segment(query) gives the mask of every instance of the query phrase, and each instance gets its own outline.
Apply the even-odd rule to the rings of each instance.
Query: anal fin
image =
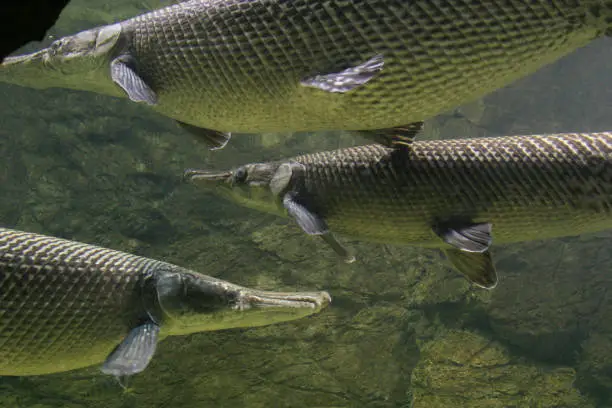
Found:
[[[135,102],[144,102],[150,105],[155,105],[157,102],[157,95],[134,70],[131,63],[131,58],[127,56],[121,56],[114,59],[110,65],[110,71],[112,80],[125,91],[129,98],[131,100]]]
[[[418,121],[407,125],[393,128],[371,130],[359,131],[360,135],[384,146],[395,148],[405,146],[410,146],[417,134],[422,131],[424,125],[424,121]]]
[[[498,279],[491,255],[489,251],[481,252],[467,252],[457,249],[445,249],[444,251],[451,264],[471,282],[476,285],[486,289],[492,289],[497,285]]]
[[[180,121],[175,121],[180,127],[188,132],[193,135],[208,146],[210,150],[215,150],[222,149],[229,141],[231,137],[231,133],[223,132],[218,131],[199,127],[185,123]]]
[[[316,88],[327,92],[336,93],[344,93],[355,89],[369,81],[382,71],[384,64],[384,60],[382,55],[376,55],[362,64],[337,72],[319,75],[303,79],[301,82],[301,86]]]
[[[120,377],[128,376],[136,374],[144,370],[148,365],[154,355],[159,337],[160,327],[152,322],[147,322],[132,329],[123,341],[109,355],[101,368],[103,373]]]

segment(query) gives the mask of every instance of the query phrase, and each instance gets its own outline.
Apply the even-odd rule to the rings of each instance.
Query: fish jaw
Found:
[[[277,292],[252,289],[187,270],[167,272],[157,278],[157,290],[159,302],[163,315],[163,329],[166,335],[183,335],[197,332],[263,326],[295,320],[318,313],[331,303],[331,296],[326,292]]]
[[[188,169],[184,171],[183,177],[184,181],[198,186],[210,191],[216,195],[234,202],[241,203],[240,198],[242,194],[234,188],[234,183],[233,183],[235,171],[230,170],[224,171],[197,169]]]
[[[55,71],[51,68],[46,66],[46,62],[49,57],[49,49],[46,48],[29,54],[7,57],[0,66],[0,81],[8,83],[38,89],[44,89],[53,86],[52,84],[60,81],[54,78]],[[48,74],[52,74],[46,78],[43,77]]]
[[[118,52],[122,31],[122,26],[118,23],[112,25],[94,28],[69,36],[63,37],[55,41],[48,47],[32,53],[8,57],[0,64],[0,82],[38,89],[55,88],[65,88],[97,92],[114,96],[123,96],[122,92],[114,85],[110,77],[109,66],[111,58]]]
[[[240,292],[240,300],[235,307],[234,312],[243,316],[237,322],[241,321],[247,325],[240,324],[238,327],[255,327],[295,320],[318,313],[328,306],[331,302],[331,297],[326,291],[314,292],[281,292],[265,291],[243,288]]]
[[[254,163],[245,165],[233,170],[223,171],[189,169],[184,172],[185,181],[211,190],[217,195],[241,205],[260,211],[281,216],[287,216],[282,206],[282,197],[273,187],[273,180],[280,166],[278,163]]]
[[[233,171],[221,171],[193,169],[188,169],[184,171],[184,178],[186,181],[193,182],[212,188],[226,184],[230,184],[234,173]]]

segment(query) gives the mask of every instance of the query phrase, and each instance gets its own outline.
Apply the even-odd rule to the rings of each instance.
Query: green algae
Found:
[[[444,335],[424,344],[420,347],[421,357],[417,366],[412,373],[413,399],[412,408],[426,407],[431,408],[455,406],[470,408],[537,407],[593,407],[574,386],[575,370],[565,367],[548,367],[535,365],[512,356],[504,346],[490,339],[473,332],[461,331],[450,331]]]

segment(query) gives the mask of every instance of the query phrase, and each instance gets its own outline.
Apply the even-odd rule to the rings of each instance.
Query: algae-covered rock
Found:
[[[578,383],[581,388],[587,391],[603,406],[609,406],[612,398],[612,328],[610,324],[612,317],[612,300],[608,294],[608,285],[601,284],[599,290],[602,295],[597,312],[592,315],[589,324],[590,330],[585,332],[585,339],[582,343],[578,356]],[[602,277],[612,278],[609,273],[601,273]]]
[[[444,335],[420,345],[421,358],[413,371],[411,380],[413,397],[412,408],[439,408],[456,407],[479,408],[532,407],[572,407],[581,408],[592,407],[574,386],[575,374],[573,369],[566,367],[539,367],[512,356],[509,350],[496,341],[473,332],[463,331],[450,331]]]
[[[585,236],[581,239],[573,238],[511,246],[495,252],[498,270],[501,276],[498,290],[494,291],[486,308],[491,327],[497,337],[521,348],[523,352],[543,360],[569,364],[573,363],[582,341],[588,334],[587,328],[593,325],[595,316],[602,311],[602,302],[610,285],[610,278],[602,272],[601,265],[612,265],[612,255],[609,249],[612,236],[609,231]]]

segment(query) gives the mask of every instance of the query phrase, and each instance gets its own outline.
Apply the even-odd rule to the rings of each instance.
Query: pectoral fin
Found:
[[[208,146],[210,150],[215,150],[222,149],[229,141],[231,137],[231,133],[223,132],[218,131],[199,127],[182,122],[176,120],[176,122],[180,127],[188,132],[193,135]]]
[[[344,93],[352,90],[366,83],[383,70],[384,62],[383,55],[377,55],[362,64],[348,68],[342,71],[338,72],[321,75],[317,75],[313,77],[307,78],[301,81],[301,85],[308,87],[313,87],[325,91],[335,93]]]
[[[320,236],[323,240],[326,243],[333,249],[335,253],[343,259],[345,263],[353,263],[356,259],[335,237],[332,233],[327,233]]]
[[[424,125],[424,121],[418,121],[404,126],[392,128],[362,131],[359,132],[359,134],[378,143],[388,147],[410,146],[417,134],[422,131]]]
[[[444,241],[448,244],[462,251],[480,253],[488,250],[492,242],[492,235],[491,237],[492,225],[489,223],[482,223],[474,224],[458,222],[438,223],[433,229],[436,234]]]
[[[486,289],[493,289],[497,284],[498,279],[496,271],[492,261],[491,255],[489,251],[479,252],[467,252],[457,249],[445,249],[444,251],[448,259],[454,267],[466,277],[472,283]]]
[[[299,202],[295,193],[289,191],[283,198],[283,204],[288,213],[307,234],[312,235],[320,235],[328,233],[328,227],[324,219],[307,208],[303,203]]]
[[[137,374],[146,368],[155,352],[160,330],[159,326],[152,322],[147,322],[132,329],[126,337],[113,351],[107,358],[101,369],[103,373],[120,377]]]
[[[111,77],[114,82],[126,92],[130,100],[137,102],[144,102],[150,105],[155,105],[157,102],[157,95],[134,70],[130,62],[130,58],[125,56],[121,56],[114,59],[110,65]]]
[[[306,205],[299,202],[295,193],[289,192],[283,197],[283,204],[288,213],[307,234],[320,236],[332,249],[348,263],[352,263],[355,259],[344,246],[341,245],[329,230],[325,220],[314,212],[308,209]]]

